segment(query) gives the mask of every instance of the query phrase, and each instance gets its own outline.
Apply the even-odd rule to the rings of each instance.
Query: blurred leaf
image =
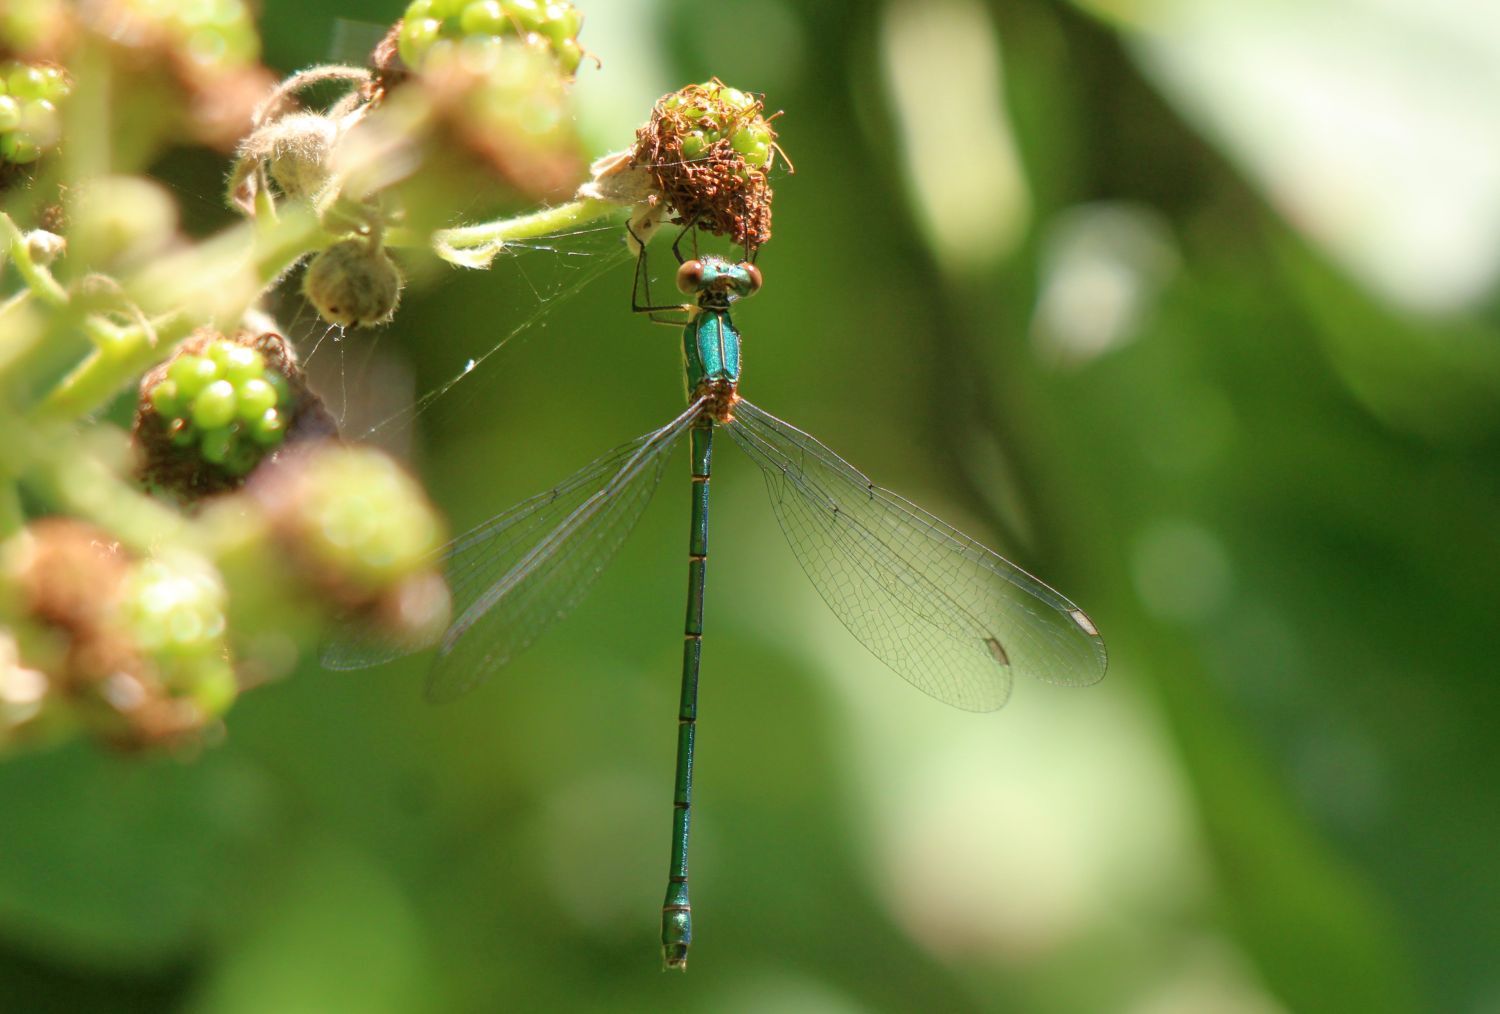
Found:
[[[284,1014],[394,1014],[445,1009],[442,986],[423,966],[421,930],[409,905],[383,868],[346,844],[332,840],[286,842],[285,863],[267,882],[260,898],[261,907],[228,942],[230,950],[205,981],[202,993],[189,1008],[201,1014],[258,1014],[269,1010]]]
[[[111,968],[153,968],[195,952],[235,887],[233,871],[257,840],[267,805],[266,788],[252,772],[225,755],[210,755],[189,766],[167,758],[126,762],[82,746],[41,755],[12,757],[0,766],[0,797],[4,802],[0,831],[0,931],[28,947]]]

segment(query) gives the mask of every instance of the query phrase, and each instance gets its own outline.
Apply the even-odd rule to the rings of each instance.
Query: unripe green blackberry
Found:
[[[225,595],[219,578],[207,563],[195,557],[185,556],[170,561],[154,558],[134,562],[123,582],[119,598],[119,620],[132,634],[137,647],[154,660],[166,664],[179,659],[193,659],[224,655]]]
[[[658,100],[649,123],[639,130],[631,158],[634,165],[649,169],[658,189],[677,216],[676,220],[728,237],[752,251],[770,238],[772,192],[766,176],[780,150],[770,118],[764,115],[762,99],[714,80],[689,86]]]
[[[207,563],[195,557],[185,556],[169,560],[149,559],[136,562],[124,579],[118,601],[118,622],[152,671],[155,680],[171,698],[189,700],[201,710],[204,718],[220,716],[236,698],[237,687],[226,644],[225,594],[219,577]]]
[[[395,312],[404,283],[400,269],[380,245],[363,239],[351,239],[338,242],[317,254],[308,265],[303,279],[303,292],[324,320],[341,327],[378,325],[389,321]]]
[[[336,576],[338,583],[367,592],[375,592],[425,568],[442,541],[442,525],[420,486],[391,457],[373,448],[329,444],[318,446],[278,471],[285,475],[294,471],[294,487],[287,502],[293,509],[280,528],[297,542],[299,554]]]
[[[461,57],[482,54],[486,49],[520,42],[552,57],[564,75],[573,75],[585,54],[578,42],[583,16],[568,0],[414,0],[408,6],[398,29],[397,48],[402,61],[410,70],[421,72],[434,54],[457,54]]]
[[[45,662],[31,674],[30,697],[41,694],[57,725],[84,729],[111,744],[130,747],[162,744],[196,733],[234,699],[234,679],[225,644],[224,592],[215,570],[201,557],[185,554],[167,559],[133,560],[103,532],[71,519],[40,519],[0,547],[0,584],[10,593],[13,630],[28,630],[30,651]],[[35,686],[39,675],[48,685]]]
[[[762,104],[752,95],[724,85],[716,79],[705,84],[689,86],[664,98],[661,103],[662,112],[676,116],[681,122],[680,142],[682,158],[694,161],[702,159],[717,141],[728,139],[733,150],[742,155],[749,169],[764,169],[770,165],[775,134],[769,123],[761,115]]]
[[[311,435],[326,435],[335,428],[316,398],[307,391],[284,340],[270,332],[253,338],[243,334],[231,339],[207,331],[186,341],[171,360],[149,373],[142,383],[134,435],[142,459],[140,472],[147,483],[188,501],[236,487],[266,456],[280,449],[294,421],[304,421]]]
[[[24,165],[35,161],[56,145],[62,134],[57,106],[68,94],[70,85],[65,72],[53,65],[8,61],[0,65],[0,158],[17,165]]]
[[[417,482],[389,456],[374,448],[346,446],[330,441],[306,444],[257,473],[247,488],[275,537],[308,583],[340,614],[370,627],[377,640],[413,648],[427,645],[446,628],[451,602],[437,564],[445,527]]]
[[[421,54],[419,72],[412,74],[398,52],[401,31],[418,22],[400,23],[376,46],[371,59],[377,71],[367,93],[378,115],[368,117],[352,130],[374,138],[385,131],[411,141],[423,168],[403,179],[393,194],[408,216],[408,223],[435,230],[451,219],[454,194],[476,190],[494,194],[498,185],[534,200],[549,202],[565,198],[575,187],[582,162],[567,91],[572,76],[554,53],[554,43],[527,45],[514,36],[476,36],[459,41],[440,37]],[[539,5],[542,14],[553,11],[552,24],[567,26],[565,5]],[[440,28],[445,19],[434,17],[427,20]],[[426,128],[414,135],[411,124]],[[532,32],[541,41],[551,37]]]
[[[248,10],[255,0],[94,0],[84,3],[74,1],[67,5],[78,10],[73,32],[79,37],[79,51],[90,52],[110,65],[112,115],[120,122],[134,125],[123,135],[130,146],[128,162],[146,164],[157,146],[197,143],[228,151],[250,130],[254,110],[275,85],[268,70],[259,64],[259,39]]]
[[[188,656],[221,650],[220,640],[225,628],[223,590],[210,568],[196,560],[189,567],[177,562],[170,564],[158,559],[147,559],[134,564],[125,579],[121,598],[124,620],[135,634],[137,644],[150,654],[164,656]]]

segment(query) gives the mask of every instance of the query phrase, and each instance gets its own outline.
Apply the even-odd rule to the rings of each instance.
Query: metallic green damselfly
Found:
[[[731,319],[730,304],[759,290],[762,276],[754,265],[707,256],[682,262],[676,282],[695,302],[684,306],[683,348],[689,407],[672,421],[600,458],[557,486],[506,511],[455,540],[445,551],[456,616],[441,640],[428,683],[429,698],[446,701],[472,689],[531,643],[580,601],[634,527],[659,483],[667,457],[686,436],[691,450],[691,511],[688,595],[681,680],[670,868],[662,919],[663,958],[667,968],[685,968],[692,937],[688,860],[698,681],[702,653],[711,458],[715,431],[721,429],[761,468],[780,526],[804,570],[836,616],[875,656],[918,689],[954,707],[982,713],[1005,704],[1016,672],[1060,685],[1088,685],[1102,679],[1107,665],[1105,647],[1090,617],[1059,593],[957,530],[875,483],[812,437],[740,397],[740,335]],[[392,654],[353,643],[325,652],[325,662],[336,669],[370,664]]]

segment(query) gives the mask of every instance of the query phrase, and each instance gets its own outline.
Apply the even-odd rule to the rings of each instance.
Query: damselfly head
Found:
[[[682,263],[677,272],[676,284],[683,293],[698,295],[710,293],[731,295],[742,298],[754,294],[762,286],[762,274],[755,265],[748,262],[732,263],[716,256],[707,256],[700,259],[691,259]]]

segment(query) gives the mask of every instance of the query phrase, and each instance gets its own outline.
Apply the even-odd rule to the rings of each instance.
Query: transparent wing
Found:
[[[660,480],[663,465],[673,447],[691,427],[700,407],[696,404],[672,422],[601,457],[559,485],[521,503],[454,540],[444,551],[455,617],[439,644],[439,653],[427,680],[427,696],[434,701],[450,700],[472,689],[530,644],[577,605],[611,560],[638,520]],[[365,636],[337,637],[323,652],[323,663],[330,668],[356,668],[388,660],[408,651],[371,644]]]
[[[371,630],[369,623],[359,619],[335,620],[331,629],[326,633],[320,646],[320,663],[324,668],[339,671],[357,670],[379,665],[421,650],[429,645],[410,645],[394,643],[380,636],[380,632]]]
[[[814,438],[742,400],[725,429],[762,469],[775,513],[798,560],[828,605],[855,637],[907,681],[938,700],[972,712],[994,710],[1005,704],[1016,672],[1057,684],[1086,685],[1104,677],[1106,650],[1090,618],[1066,598],[990,550],[890,491],[880,488]]]
[[[595,460],[559,485],[511,507],[451,541],[439,553],[453,597],[454,616],[462,617],[478,598],[513,568],[522,556],[618,474],[659,433],[653,432],[623,445]],[[377,665],[433,646],[431,642],[420,646],[387,642],[367,622],[357,618],[334,631],[322,648],[321,660],[326,669],[351,670]]]
[[[696,404],[666,426],[638,440],[623,461],[616,451],[617,470],[599,486],[600,474],[593,465],[560,488],[567,490],[549,505],[535,507],[532,516],[515,515],[475,531],[455,544],[448,567],[457,616],[440,643],[439,654],[427,681],[428,698],[437,701],[452,699],[473,688],[575,607],[613,557],[638,520],[660,480],[663,464],[675,444],[691,427],[700,407]],[[571,508],[553,528],[548,523],[559,516],[558,504]],[[545,529],[539,543],[532,540]]]

